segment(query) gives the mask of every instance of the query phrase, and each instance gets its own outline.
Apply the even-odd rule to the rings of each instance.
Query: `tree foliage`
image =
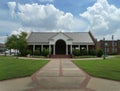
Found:
[[[34,55],[39,56],[40,56],[40,49],[36,49],[34,52]]]
[[[73,55],[76,56],[80,56],[80,50],[76,49],[73,50]]]
[[[42,56],[47,56],[49,53],[49,49],[47,48],[48,49],[44,48],[42,52]]]
[[[26,32],[22,32],[18,35],[11,35],[11,36],[7,38],[7,40],[5,44],[8,49],[15,49],[19,50],[21,56],[22,54],[22,56],[26,55],[27,45],[26,39],[27,33]]]
[[[99,48],[98,50],[97,48],[97,57],[102,57],[103,53],[103,50]]]
[[[83,55],[81,56],[86,55],[88,54],[87,49],[81,49],[80,52],[81,52],[80,55]]]

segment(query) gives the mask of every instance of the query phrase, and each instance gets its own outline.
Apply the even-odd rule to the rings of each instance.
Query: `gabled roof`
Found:
[[[49,39],[57,35],[59,32],[33,32],[28,36],[27,40],[28,44],[30,42],[38,42],[36,43],[43,42],[49,42]],[[73,40],[73,43],[94,43],[89,33],[90,32],[63,32],[63,34]]]
[[[57,33],[53,36],[48,39],[54,39],[54,37],[61,33],[62,34],[68,38],[69,39],[73,39],[67,35],[66,34],[62,32],[59,32]]]
[[[70,36],[73,40],[73,42],[78,43],[76,42],[80,43],[78,42],[82,43],[86,43],[84,42],[88,43],[93,42],[93,41],[88,32],[69,32],[65,33],[65,34]]]

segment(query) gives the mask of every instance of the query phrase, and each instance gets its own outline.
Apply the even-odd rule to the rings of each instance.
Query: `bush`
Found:
[[[41,50],[37,49],[34,51],[34,55],[39,56],[40,55],[40,51]]]
[[[103,50],[102,49],[98,49],[97,52],[97,57],[102,57],[103,53]]]
[[[80,55],[80,51],[78,49],[74,49],[73,52],[74,57],[75,56],[79,56]]]
[[[89,55],[95,56],[96,54],[96,50],[89,50]]]
[[[42,52],[42,56],[47,56],[49,53],[49,49],[44,48]]]
[[[27,50],[27,54],[28,54],[32,55],[32,51],[31,50]]]
[[[86,49],[81,49],[80,54],[83,55],[87,55],[88,53]]]

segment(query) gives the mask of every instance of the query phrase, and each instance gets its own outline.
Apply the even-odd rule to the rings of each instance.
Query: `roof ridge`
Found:
[[[63,33],[89,33],[87,32],[60,32]],[[60,33],[58,32],[32,32],[35,33]]]

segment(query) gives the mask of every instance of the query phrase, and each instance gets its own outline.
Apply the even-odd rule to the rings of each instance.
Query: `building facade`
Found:
[[[50,55],[70,55],[72,54],[72,50],[75,49],[80,49],[78,50],[85,49],[88,51],[92,49],[95,49],[96,45],[96,43],[97,43],[95,38],[93,36],[91,32],[32,32],[27,36],[26,40],[27,38],[28,48],[33,52],[37,49],[39,49],[41,52],[44,48],[48,48],[50,53]]]
[[[104,40],[106,41],[100,40],[98,43],[98,47],[103,49],[104,51],[106,49],[106,53],[109,54],[120,54],[120,40]],[[107,48],[105,48],[105,47],[106,47]]]

